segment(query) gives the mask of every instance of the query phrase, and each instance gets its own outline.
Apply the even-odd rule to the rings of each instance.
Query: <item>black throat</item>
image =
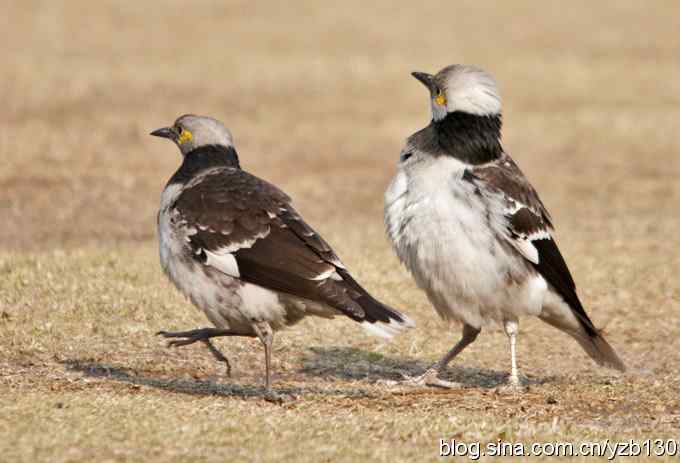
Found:
[[[446,114],[444,119],[437,121],[432,121],[440,148],[446,153],[464,162],[475,165],[489,162],[500,157],[502,153],[501,138],[501,127],[502,123],[500,114],[496,115],[480,116],[458,111]]]
[[[177,183],[185,183],[201,171],[215,167],[232,167],[240,169],[240,165],[237,153],[234,148],[220,145],[207,145],[194,149],[185,155],[182,164],[169,181],[168,184]]]

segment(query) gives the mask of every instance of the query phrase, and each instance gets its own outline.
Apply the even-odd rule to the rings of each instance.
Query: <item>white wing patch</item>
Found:
[[[205,252],[206,258],[205,264],[214,268],[225,274],[236,278],[240,278],[240,272],[236,259],[232,254],[240,249],[249,248],[259,239],[265,238],[270,232],[270,228],[265,231],[255,235],[251,238],[239,242],[231,243],[227,246],[222,247],[213,251],[207,249],[201,248],[196,249],[195,254],[200,255],[201,251]],[[196,226],[202,230],[201,225]],[[190,242],[190,235],[188,239]]]
[[[511,205],[507,207],[508,208],[504,211],[504,215],[511,216],[516,213],[520,210],[520,209],[528,207],[527,206],[518,201],[512,200],[506,196],[505,195],[506,200],[507,200],[511,201]]]
[[[311,279],[316,281],[320,281],[325,280],[329,278],[336,281],[344,281],[342,277],[338,274],[335,267],[331,267],[330,269],[326,271],[319,274]]]
[[[538,251],[529,239],[523,238],[510,237],[510,240],[515,249],[521,253],[526,259],[535,264],[539,264],[539,258]]]
[[[332,278],[334,273],[335,274],[337,275],[336,271],[334,267],[330,267],[329,269],[319,274],[312,278],[311,279],[316,281],[320,281],[325,280],[330,277]]]
[[[547,228],[541,228],[529,234],[519,232],[518,230],[512,230],[512,235],[508,236],[509,241],[518,252],[525,258],[534,264],[538,264],[540,259],[538,251],[532,242],[545,239],[550,240],[552,237]],[[512,199],[511,203],[504,212],[508,218],[525,208],[538,218],[540,217],[537,213],[527,206],[520,202]]]
[[[215,252],[204,250],[206,257],[205,265],[210,266],[228,275],[236,278],[240,278],[240,273],[236,259],[230,252],[221,249]]]
[[[552,237],[548,231],[544,229],[535,232],[531,234],[527,237],[528,240],[533,241],[545,239],[552,239]]]
[[[535,241],[543,239],[553,239],[547,230],[540,230],[527,236],[511,236],[510,241],[512,244],[526,259],[535,264],[539,264],[539,255],[537,250],[533,243]]]
[[[251,248],[256,241],[260,239],[264,238],[269,235],[271,229],[267,228],[266,231],[256,234],[251,237],[240,242],[234,242],[215,251],[213,253],[221,254],[226,253],[232,253],[237,251],[241,249]]]

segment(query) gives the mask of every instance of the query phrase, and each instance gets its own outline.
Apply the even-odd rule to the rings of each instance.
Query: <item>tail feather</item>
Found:
[[[541,320],[568,334],[573,337],[590,357],[599,365],[615,369],[623,372],[626,368],[624,364],[610,344],[605,340],[600,331],[593,324],[587,316],[582,316],[580,312],[573,311],[570,306],[563,302],[559,304],[550,304],[544,305],[542,314],[539,316]],[[582,311],[584,315],[586,311]]]
[[[403,330],[407,328],[415,328],[415,324],[410,318],[394,309],[378,301],[368,294],[366,294],[355,300],[362,308],[366,315],[364,320],[360,323],[369,333],[387,339],[389,339]]]
[[[337,271],[342,277],[345,283],[349,285],[359,296],[353,297],[353,301],[361,307],[364,313],[363,320],[358,320],[361,324],[370,334],[387,339],[391,338],[406,328],[411,328],[415,327],[415,323],[408,317],[400,312],[380,302],[372,296],[362,287],[344,270]]]
[[[597,333],[593,335],[581,333],[578,334],[570,333],[576,340],[590,357],[599,365],[605,366],[623,372],[627,369],[624,364],[613,348],[605,339],[601,334]]]

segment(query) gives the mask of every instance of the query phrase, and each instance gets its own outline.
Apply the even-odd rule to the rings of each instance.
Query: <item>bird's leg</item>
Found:
[[[168,342],[168,347],[178,347],[188,345],[200,341],[208,340],[213,337],[228,336],[242,336],[244,335],[230,330],[214,328],[202,328],[200,329],[190,330],[186,331],[174,332],[160,331],[155,334],[168,338],[184,338],[186,339],[173,340]]]
[[[273,336],[269,334],[264,341],[265,357],[266,374],[266,378],[265,387],[268,392],[271,390],[271,352],[273,340]]]
[[[185,338],[172,340],[168,342],[168,347],[179,347],[189,345],[200,341],[204,343],[216,360],[226,364],[228,377],[231,377],[231,366],[229,360],[211,343],[210,338],[224,336],[253,336],[224,329],[212,328],[203,328],[193,330],[178,332],[173,332],[161,331],[156,334],[168,338]]]
[[[229,360],[215,347],[209,339],[203,339],[202,341],[206,346],[213,356],[218,362],[224,362],[226,366],[227,377],[231,379],[231,375],[232,369]]]
[[[411,377],[405,376],[406,384],[418,386],[426,385],[447,388],[453,388],[460,387],[459,383],[452,382],[440,379],[438,375],[448,364],[470,344],[476,339],[481,330],[470,325],[464,323],[462,337],[456,345],[451,349],[437,362],[430,367],[421,376]]]
[[[257,336],[263,344],[265,351],[265,366],[266,370],[265,387],[265,394],[271,394],[271,353],[273,341],[273,331],[267,322],[257,322],[252,325]]]
[[[262,321],[260,322],[254,322],[252,326],[255,333],[262,343],[265,350],[265,364],[266,372],[264,398],[267,401],[279,404],[295,399],[293,395],[273,391],[271,387],[271,357],[274,333],[269,323]]]
[[[504,330],[510,341],[511,359],[511,373],[508,381],[510,386],[516,388],[521,386],[521,382],[517,363],[516,346],[516,341],[518,333],[518,321],[515,319],[504,321]]]

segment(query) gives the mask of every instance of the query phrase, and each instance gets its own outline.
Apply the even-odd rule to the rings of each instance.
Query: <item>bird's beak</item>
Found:
[[[174,141],[177,137],[176,131],[169,127],[165,127],[156,130],[150,133],[150,135],[169,139]]]
[[[424,85],[431,91],[433,91],[434,87],[434,76],[430,74],[421,72],[412,72],[412,76],[418,80]]]

